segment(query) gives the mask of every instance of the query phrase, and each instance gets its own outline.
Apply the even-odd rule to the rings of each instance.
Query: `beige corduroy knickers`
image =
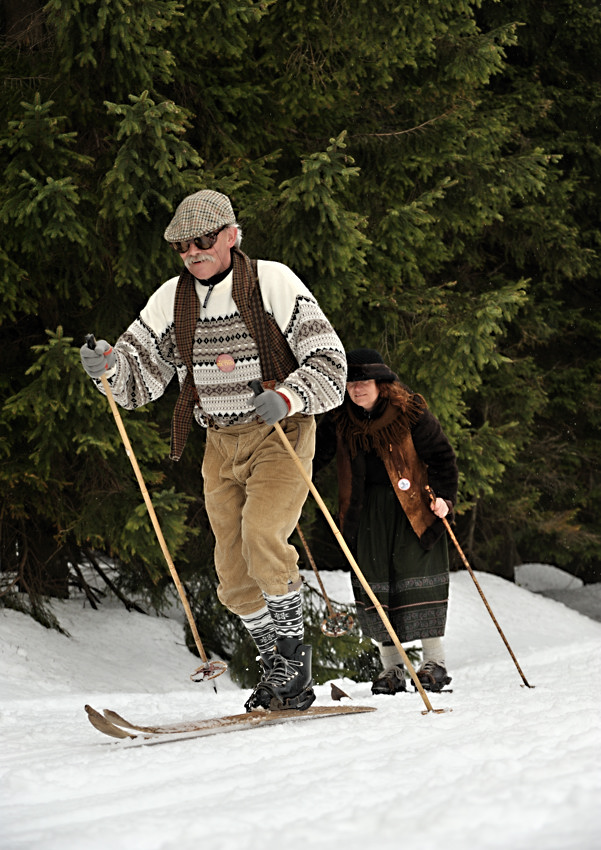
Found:
[[[249,424],[208,429],[206,446],[202,469],[206,508],[215,538],[214,560],[219,582],[217,593],[221,603],[238,616],[252,614],[265,605],[264,593],[271,595],[283,595],[289,591],[289,582],[296,582],[299,576],[297,551],[288,541],[298,521],[309,490],[292,457],[288,453],[274,427],[257,421]],[[315,442],[315,422],[313,417],[296,414],[281,421],[281,426],[307,472],[311,476]]]

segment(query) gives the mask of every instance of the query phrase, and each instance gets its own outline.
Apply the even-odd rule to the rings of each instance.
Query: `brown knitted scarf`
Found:
[[[258,347],[264,384],[284,381],[289,374],[297,368],[298,364],[285,337],[274,318],[265,312],[257,274],[257,264],[237,248],[232,248],[233,280],[232,295],[241,317]],[[177,346],[181,357],[188,370],[175,406],[171,429],[171,460],[180,460],[192,424],[194,408],[199,401],[193,375],[193,341],[200,313],[200,305],[195,286],[196,278],[185,268],[181,273],[177,284],[174,307],[174,321]]]

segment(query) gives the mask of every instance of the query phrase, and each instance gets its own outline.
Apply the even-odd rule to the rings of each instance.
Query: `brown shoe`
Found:
[[[403,666],[399,664],[384,672],[379,675],[372,684],[371,690],[372,694],[393,694],[406,691],[405,670]]]
[[[419,671],[417,671],[417,676],[424,690],[434,692],[439,692],[446,685],[451,683],[452,679],[448,675],[444,666],[432,661],[428,661],[423,664]],[[417,688],[414,683],[415,691]]]

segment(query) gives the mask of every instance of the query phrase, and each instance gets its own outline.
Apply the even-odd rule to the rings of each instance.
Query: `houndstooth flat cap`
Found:
[[[229,198],[223,194],[210,190],[202,190],[185,198],[178,206],[173,218],[164,233],[164,238],[169,242],[188,240],[228,225],[236,225],[236,218]]]

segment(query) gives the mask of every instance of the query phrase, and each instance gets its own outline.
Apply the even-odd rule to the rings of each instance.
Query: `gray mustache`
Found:
[[[199,255],[195,257],[186,257],[184,261],[186,267],[188,268],[196,262],[210,262],[214,263],[215,259],[209,255],[203,255]]]

